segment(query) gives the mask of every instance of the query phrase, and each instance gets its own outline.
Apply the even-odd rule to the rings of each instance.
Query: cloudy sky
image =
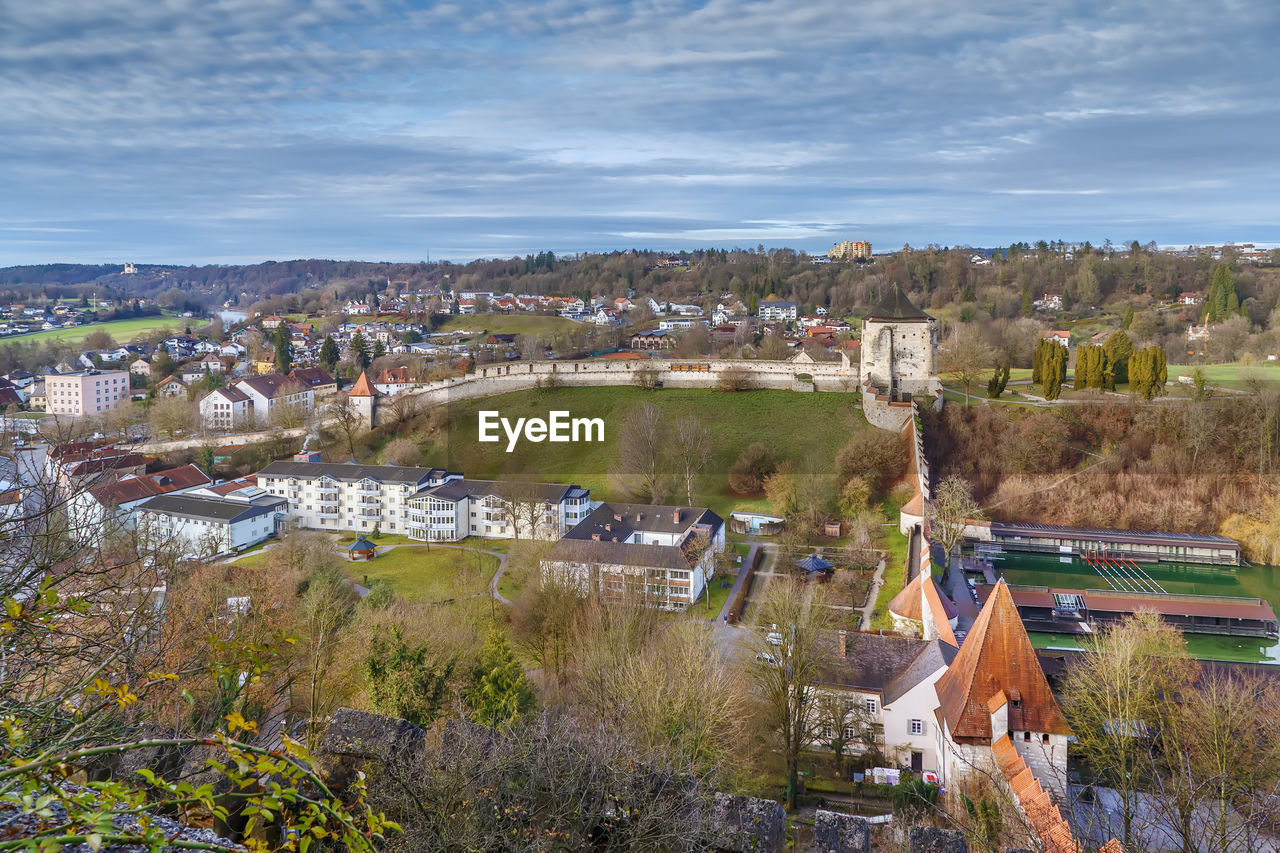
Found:
[[[1280,241],[1280,8],[1276,0],[1018,0],[648,0],[637,2],[459,0],[434,4],[375,0],[0,0],[0,265],[51,261],[232,262],[308,257],[414,260],[624,248],[771,245],[823,250],[839,239],[869,239],[879,248],[928,243],[985,245],[1040,239],[1188,242]]]

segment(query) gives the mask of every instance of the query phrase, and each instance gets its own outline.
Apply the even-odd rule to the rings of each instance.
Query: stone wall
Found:
[[[869,320],[863,323],[860,379],[886,390],[895,389],[910,395],[930,394],[937,377],[936,352],[936,330],[932,321],[890,322]]]
[[[473,373],[428,384],[402,393],[416,397],[425,407],[547,386],[583,387],[606,386],[636,386],[651,377],[667,388],[720,388],[727,372],[740,372],[750,389],[852,393],[858,390],[856,370],[844,354],[836,362],[807,362],[736,359],[693,360],[687,361],[659,359],[598,359],[579,361],[521,361],[481,366]]]

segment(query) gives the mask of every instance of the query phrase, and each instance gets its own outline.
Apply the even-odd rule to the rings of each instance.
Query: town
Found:
[[[561,297],[385,285],[311,313],[221,306],[121,344],[44,351],[62,358],[4,376],[5,467],[0,519],[9,598],[20,614],[53,589],[49,614],[86,595],[92,608],[60,616],[129,635],[129,655],[161,665],[210,629],[222,637],[290,630],[305,642],[259,681],[205,695],[223,708],[262,707],[259,725],[305,744],[326,766],[389,761],[348,741],[411,738],[420,753],[441,730],[457,762],[479,761],[474,729],[448,730],[460,720],[517,740],[537,714],[588,702],[636,727],[691,727],[662,746],[711,786],[713,819],[688,829],[714,850],[779,850],[784,838],[853,851],[962,824],[963,837],[1045,850],[1137,850],[1202,836],[1270,844],[1273,807],[1247,797],[1280,773],[1280,753],[1254,753],[1231,769],[1237,793],[1196,801],[1194,827],[1163,818],[1167,785],[1193,771],[1167,760],[1162,731],[1206,713],[1199,690],[1243,691],[1253,707],[1280,690],[1269,664],[1280,657],[1275,478],[1237,479],[1227,495],[1217,479],[1184,475],[1182,496],[1135,524],[1129,511],[1167,499],[1152,450],[1161,440],[1189,464],[1234,456],[1241,471],[1273,471],[1280,420],[1273,259],[1219,251],[1163,256],[1206,277],[1203,288],[1071,308],[1094,265],[1150,262],[1153,247],[1108,253],[1078,246],[872,255],[869,243],[841,242],[823,259],[787,258],[794,267],[839,269],[865,280],[865,301],[848,308],[733,290],[673,293],[679,277],[712,260],[674,254],[635,259],[666,293]],[[1008,319],[924,311],[892,274],[928,257],[978,277],[1014,265],[1025,250],[1030,264],[1068,264],[1064,292],[1021,290]],[[199,778],[203,753],[165,758],[171,779]],[[1140,702],[1120,733],[1097,693]],[[1210,715],[1262,748],[1257,721]],[[1141,782],[1114,777],[1111,761],[1150,761]],[[1244,446],[1226,424],[1244,413],[1263,434]],[[1229,336],[1233,363],[1210,362]],[[733,754],[747,761],[740,776],[724,771]],[[670,794],[688,807],[701,793]]]

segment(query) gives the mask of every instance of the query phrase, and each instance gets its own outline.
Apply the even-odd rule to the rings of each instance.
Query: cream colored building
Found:
[[[872,256],[872,246],[870,242],[864,241],[844,241],[836,244],[826,253],[831,260],[869,260]]]
[[[114,408],[121,403],[129,401],[129,372],[116,370],[86,370],[67,374],[49,374],[44,377],[46,392],[46,411],[56,414],[75,416],[93,416]]]

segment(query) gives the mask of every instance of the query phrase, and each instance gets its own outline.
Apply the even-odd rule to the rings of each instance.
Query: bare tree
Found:
[[[977,331],[965,326],[957,327],[955,335],[944,353],[942,367],[943,372],[953,375],[965,390],[965,406],[969,405],[969,396],[995,362],[995,352],[982,340]]]
[[[677,421],[674,427],[672,438],[671,454],[678,482],[683,489],[688,505],[693,506],[695,488],[702,473],[712,457],[713,445],[710,432],[697,417],[688,417]]]
[[[327,405],[324,413],[326,422],[337,434],[341,440],[345,441],[350,458],[356,458],[356,440],[366,432],[366,426],[364,420],[351,402],[347,395],[339,393]]]
[[[981,520],[985,515],[973,496],[969,483],[962,477],[951,474],[933,489],[932,498],[926,507],[929,537],[943,546],[948,562],[963,541],[965,529],[969,522]]]
[[[741,365],[731,365],[717,372],[717,387],[725,391],[736,392],[750,390],[754,384],[752,375],[749,369]]]
[[[661,411],[651,403],[644,403],[630,411],[621,433],[617,458],[611,472],[614,477],[627,492],[650,503],[660,503],[667,493],[671,481],[666,461],[669,431]]]
[[[820,723],[819,693],[814,685],[819,681],[824,659],[821,637],[831,626],[832,612],[825,605],[823,587],[808,585],[797,579],[774,578],[767,588],[759,610],[758,633],[755,643],[757,657],[752,672],[763,702],[765,722],[777,738],[777,744],[783,754],[786,771],[786,808],[795,809],[800,752],[816,739]]]

